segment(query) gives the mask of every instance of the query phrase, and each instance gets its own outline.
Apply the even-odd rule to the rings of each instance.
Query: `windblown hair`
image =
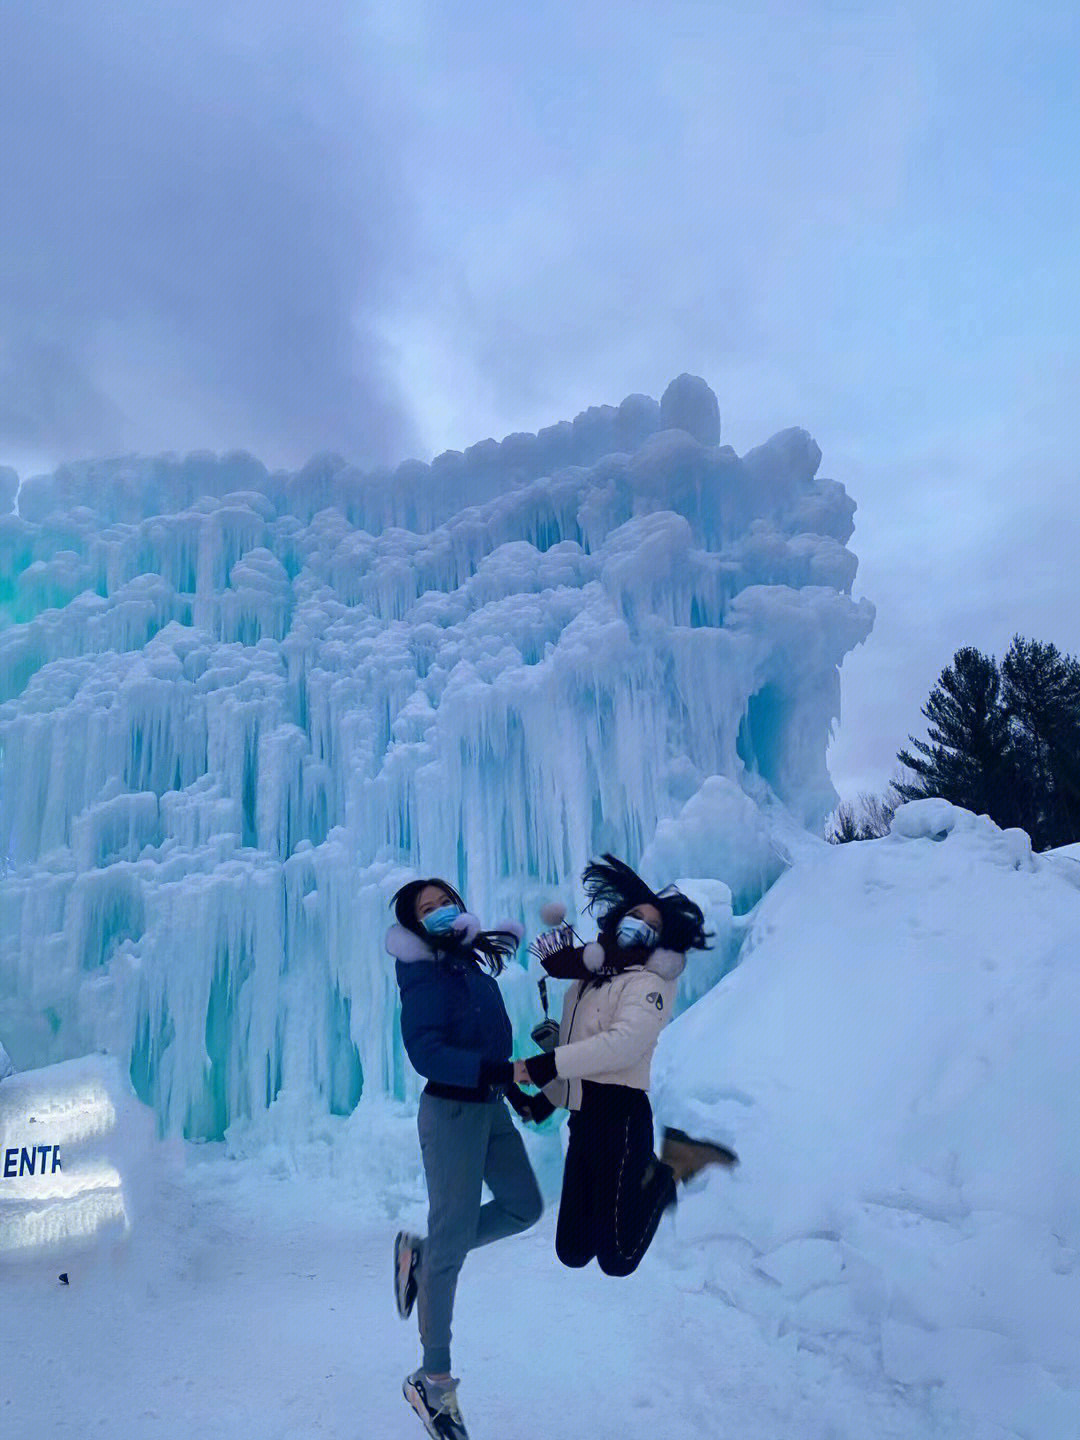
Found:
[[[641,904],[653,905],[661,915],[660,946],[684,954],[690,949],[708,950],[711,933],[704,930],[704,916],[700,907],[674,886],[670,885],[655,893],[630,867],[610,853],[605,853],[600,861],[592,861],[585,868],[582,878],[588,901],[587,908],[593,912],[599,906],[599,931],[602,939],[613,940],[620,921],[632,909]]]
[[[436,887],[445,893],[448,901],[459,906],[463,912],[467,909],[464,901],[453,886],[441,878],[433,877],[406,882],[390,900],[398,923],[428,944],[437,946],[438,950],[462,958],[470,958],[496,976],[501,973],[507,960],[516,952],[519,942],[518,937],[509,931],[480,931],[469,940],[453,932],[435,937],[426,930],[417,917],[416,908],[420,893],[428,886]]]

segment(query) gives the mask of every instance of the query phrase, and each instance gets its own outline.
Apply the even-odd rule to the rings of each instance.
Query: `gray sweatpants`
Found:
[[[417,1312],[423,1349],[423,1369],[431,1374],[449,1373],[452,1313],[458,1275],[469,1250],[530,1228],[540,1217],[544,1204],[523,1144],[502,1099],[490,1103],[449,1100],[423,1093],[419,1101],[418,1127],[429,1200],[428,1233],[423,1243],[418,1274]],[[482,1205],[482,1183],[486,1182],[493,1198]]]

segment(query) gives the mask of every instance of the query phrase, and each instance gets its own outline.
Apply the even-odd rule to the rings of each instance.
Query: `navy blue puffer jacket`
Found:
[[[405,1049],[416,1072],[440,1084],[471,1089],[479,1088],[481,1065],[485,1062],[505,1062],[511,1058],[512,1029],[498,984],[476,961],[438,950],[398,924],[388,930],[385,949],[396,959],[396,975],[401,994],[401,1029]]]

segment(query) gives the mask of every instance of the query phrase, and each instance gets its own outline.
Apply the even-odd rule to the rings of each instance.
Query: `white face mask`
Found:
[[[658,931],[639,917],[627,915],[620,921],[616,931],[617,940],[620,947],[625,948],[636,946],[650,948],[655,945],[659,937]]]

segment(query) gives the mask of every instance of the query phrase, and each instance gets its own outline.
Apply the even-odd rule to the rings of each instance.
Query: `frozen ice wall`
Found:
[[[345,1114],[367,1090],[406,1096],[414,1083],[396,1043],[394,974],[381,949],[389,894],[412,871],[447,875],[489,923],[507,914],[533,924],[537,896],[572,885],[588,855],[612,848],[661,881],[694,874],[728,918],[750,908],[783,866],[784,835],[817,826],[836,800],[824,762],[844,654],[869,634],[873,607],[853,600],[852,503],[839,483],[819,477],[820,450],[803,430],[786,430],[741,458],[720,443],[717,400],[702,380],[680,376],[659,402],[639,395],[548,428],[368,475],[325,457],[295,474],[271,474],[246,454],[76,464],[23,483],[16,512],[0,516],[0,1030],[18,1065],[42,1064],[102,1046],[130,1059],[132,1080],[169,1131],[210,1138],[284,1097]],[[507,977],[508,998],[523,1023],[531,1007],[524,971]]]

